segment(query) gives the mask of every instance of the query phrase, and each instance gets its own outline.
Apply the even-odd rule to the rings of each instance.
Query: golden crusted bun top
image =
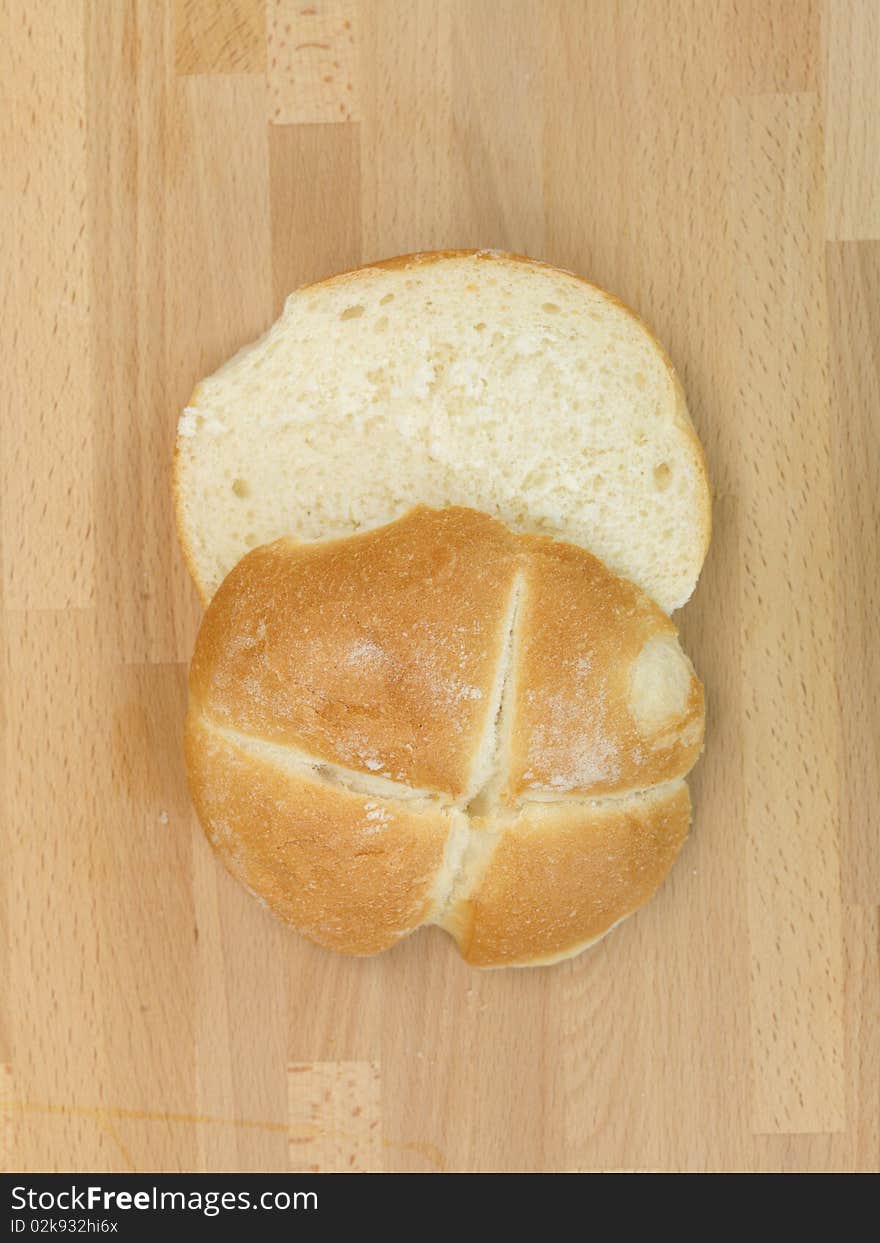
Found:
[[[703,690],[677,641],[674,623],[644,593],[580,548],[537,536],[515,535],[500,523],[471,509],[419,507],[392,524],[352,537],[310,545],[284,539],[249,553],[228,575],[207,610],[191,668],[188,752],[194,797],[210,836],[238,875],[313,939],[355,952],[372,952],[425,921],[443,922],[465,945],[484,944],[478,960],[494,961],[492,945],[505,944],[502,961],[538,960],[573,952],[599,926],[599,934],[645,899],[671,863],[687,828],[687,797],[679,783],[700,754],[703,728]],[[498,926],[494,937],[479,936],[481,888],[514,911],[517,875],[533,897],[545,898],[537,876],[552,877],[551,842],[564,842],[571,875],[592,889],[590,920],[555,918],[551,894],[543,940],[528,918],[513,939],[502,910],[483,907],[482,928]],[[600,883],[596,850],[624,862]],[[372,854],[368,880],[355,865],[366,840]],[[616,857],[608,855],[608,833],[629,843]],[[568,909],[579,905],[556,879]]]

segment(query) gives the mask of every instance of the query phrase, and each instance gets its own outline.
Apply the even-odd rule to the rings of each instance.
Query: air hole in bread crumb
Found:
[[[654,467],[653,474],[656,490],[661,491],[666,489],[670,482],[672,473],[668,464],[663,462]]]
[[[244,535],[243,540],[245,546],[251,548],[256,546],[258,542],[257,536],[253,532],[249,532]]]
[[[345,309],[340,315],[340,319],[344,321],[359,318],[363,315],[365,309],[363,305],[354,305]]]
[[[388,326],[389,321],[387,316],[381,316],[376,322],[374,329],[374,333],[382,333],[386,331]]]
[[[386,305],[394,300],[395,294],[390,292],[384,296],[380,300],[380,305]]]
[[[546,302],[542,304],[542,310],[547,313],[554,314],[559,313],[561,308],[556,304],[552,302]]]
[[[251,492],[250,487],[246,480],[237,477],[232,484],[232,490],[236,496],[242,499],[249,497]]]
[[[485,322],[479,322],[474,325],[474,330],[477,332],[484,332],[487,326]]]
[[[633,378],[636,387],[641,390],[646,389],[648,382],[647,378],[642,372],[636,372]]]

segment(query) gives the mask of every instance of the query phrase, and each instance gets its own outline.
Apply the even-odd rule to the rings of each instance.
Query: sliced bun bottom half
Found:
[[[495,252],[436,252],[377,263],[297,290],[267,334],[197,386],[179,423],[175,460],[177,526],[190,569],[205,603],[246,551],[284,536],[306,541],[345,536],[386,524],[415,504],[473,507],[498,518],[517,532],[549,535],[586,548],[642,588],[669,613],[690,598],[710,539],[709,492],[702,452],[687,412],[681,387],[663,349],[636,316],[608,294],[571,273],[523,258]]]

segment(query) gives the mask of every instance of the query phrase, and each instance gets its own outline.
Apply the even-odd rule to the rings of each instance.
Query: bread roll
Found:
[[[702,455],[677,378],[663,349],[636,316],[608,294],[566,271],[498,252],[440,252],[385,261],[301,289],[290,296],[280,319],[264,337],[197,386],[179,423],[175,470],[178,528],[189,567],[205,602],[247,549],[289,535],[305,541],[352,534],[393,520],[414,504],[472,506],[499,518],[516,531],[546,534],[585,546],[616,572],[636,582],[669,612],[685,602],[694,588],[709,541],[709,492]]]
[[[465,959],[478,966],[547,964],[579,952],[647,900],[666,874],[688,834],[689,800],[684,780],[703,744],[703,692],[663,610],[581,548],[507,530],[500,522],[471,509],[418,507],[389,525],[356,536],[306,545],[286,538],[248,554],[225,579],[204,617],[191,668],[186,750],[192,795],[206,833],[232,873],[279,915],[320,945],[357,955],[382,951],[423,924],[436,923],[453,934]]]

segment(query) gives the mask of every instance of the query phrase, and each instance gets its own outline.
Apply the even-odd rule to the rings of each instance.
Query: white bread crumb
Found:
[[[708,541],[708,487],[700,452],[674,374],[660,347],[636,318],[601,291],[557,269],[501,257],[463,255],[390,268],[369,268],[295,292],[270,332],[199,385],[178,423],[178,522],[192,571],[206,600],[248,549],[287,534],[306,541],[346,535],[389,522],[413,505],[468,505],[496,516],[516,530],[543,533],[585,546],[617,572],[637,582],[669,612],[686,601],[694,588]]]

